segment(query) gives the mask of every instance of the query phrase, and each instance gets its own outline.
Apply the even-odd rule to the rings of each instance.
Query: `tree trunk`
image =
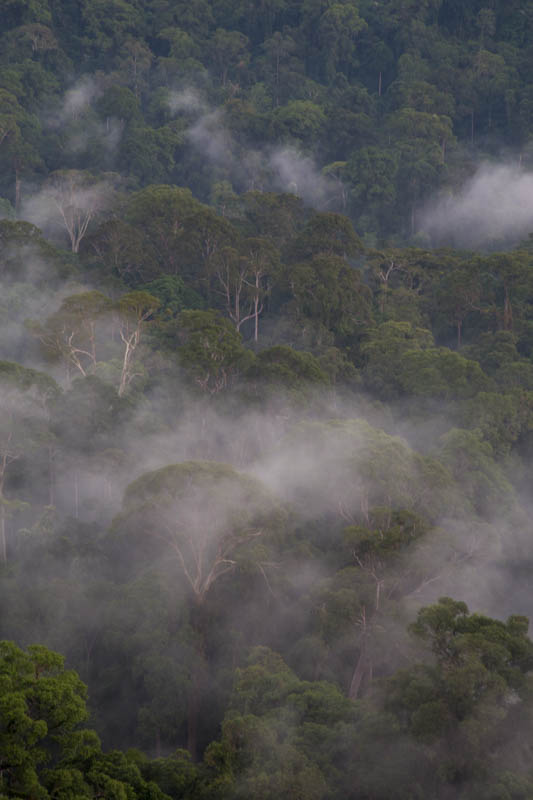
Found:
[[[79,517],[79,473],[77,467],[74,471],[74,494],[75,518],[78,519]]]
[[[256,293],[254,299],[254,341],[257,342],[258,340],[258,331],[259,307],[259,277],[256,273],[255,279]]]
[[[363,640],[362,648],[353,673],[348,693],[348,697],[354,700],[358,697],[365,672],[367,668],[366,640]]]
[[[203,602],[204,596],[194,598],[190,602],[191,611],[190,623],[196,637],[196,653],[198,661],[192,676],[191,687],[188,699],[187,728],[187,749],[193,761],[197,761],[198,749],[198,724],[201,706],[202,693],[207,683],[207,665],[205,656],[206,622],[205,612],[203,608]]]
[[[55,467],[54,452],[51,446],[48,449],[48,461],[49,483],[49,503],[50,507],[55,505],[55,494],[56,472]]]
[[[132,378],[131,371],[131,367],[133,356],[140,340],[140,322],[135,330],[130,336],[126,336],[121,331],[121,337],[125,347],[119,388],[118,389],[118,396],[122,397]]]
[[[4,486],[6,462],[6,458],[4,455],[3,464],[3,468],[0,474],[0,559],[3,564],[7,564],[6,523],[6,516],[3,491]]]
[[[200,688],[198,684],[198,676],[193,677],[193,683],[189,694],[188,703],[187,734],[187,749],[193,761],[197,761],[197,751],[198,743],[197,739],[200,695]]]
[[[388,284],[384,283],[381,291],[379,295],[379,306],[380,314],[383,316],[386,303],[386,294],[388,290]]]
[[[276,56],[276,65],[275,88],[275,108],[279,108],[279,85],[280,57],[279,50]]]
[[[21,184],[20,173],[17,168],[15,171],[15,209],[18,215],[20,209],[21,195]]]
[[[512,330],[513,324],[513,319],[512,308],[510,300],[509,292],[507,288],[505,288],[504,304],[503,323],[504,330]]]
[[[3,498],[0,494],[0,559],[3,564],[7,564],[7,555],[6,532],[6,525],[5,510],[3,502]]]

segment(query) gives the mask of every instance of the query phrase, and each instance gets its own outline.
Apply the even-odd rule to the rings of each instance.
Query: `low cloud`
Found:
[[[427,207],[420,220],[420,229],[428,234],[435,245],[448,245],[473,249],[514,244],[533,230],[533,173],[526,171],[515,165],[496,165],[486,164],[481,166],[475,175],[455,194],[441,197]]]
[[[297,146],[288,144],[276,147],[248,148],[239,143],[225,124],[224,113],[221,109],[210,108],[200,93],[194,88],[172,93],[169,98],[169,106],[172,113],[184,112],[193,115],[193,119],[187,131],[187,137],[192,146],[204,155],[213,166],[226,173],[226,177],[240,191],[254,190],[287,192],[298,195],[308,204],[320,209],[331,208],[339,203],[339,181],[323,175],[312,157],[301,152]]]
[[[182,111],[191,112],[205,113],[208,109],[207,105],[205,101],[197,90],[193,88],[186,88],[179,91],[171,91],[168,98],[168,105],[172,115]]]

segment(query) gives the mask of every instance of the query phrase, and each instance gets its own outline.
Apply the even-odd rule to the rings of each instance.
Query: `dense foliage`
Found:
[[[449,800],[532,799],[533,645],[528,637],[533,561],[529,522],[533,416],[533,216],[515,221],[506,204],[513,187],[528,187],[533,135],[533,3],[439,0],[242,3],[238,0],[3,0],[0,56],[0,798],[155,800]],[[476,203],[488,219],[470,216]],[[493,211],[490,186],[502,203]]]

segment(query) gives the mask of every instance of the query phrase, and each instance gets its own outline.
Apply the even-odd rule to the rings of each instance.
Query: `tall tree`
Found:
[[[0,366],[0,401],[1,405],[0,434],[0,561],[5,564],[7,560],[7,546],[6,521],[11,512],[16,510],[19,504],[16,498],[9,500],[5,494],[11,465],[39,447],[44,447],[51,437],[48,427],[48,402],[58,395],[59,389],[54,380],[45,374],[11,362],[1,361]]]
[[[136,375],[134,368],[134,357],[140,343],[142,335],[148,321],[152,319],[161,303],[157,298],[145,291],[135,291],[122,296],[116,304],[116,310],[119,321],[119,332],[123,345],[122,364],[118,392],[119,398],[124,394]]]
[[[213,311],[185,311],[180,314],[177,320],[178,349],[180,362],[185,372],[189,374],[196,385],[208,395],[215,395],[230,388],[254,358],[253,354],[244,348],[241,337],[232,324]]]
[[[465,603],[442,597],[437,603],[421,609],[411,630],[419,640],[426,642],[433,656],[433,663],[419,664],[397,673],[387,684],[385,706],[402,720],[401,727],[406,730],[420,743],[428,778],[437,771],[436,791],[441,796],[464,789],[472,796],[485,794],[488,786],[498,782],[498,758],[504,745],[501,737],[510,735],[516,741],[514,728],[529,705],[527,674],[533,659],[533,646],[527,635],[528,619],[514,615],[505,622],[469,611]],[[515,700],[511,703],[507,702],[511,695]]]
[[[64,300],[60,308],[43,323],[33,321],[28,325],[30,332],[38,338],[47,354],[64,362],[69,381],[72,368],[79,371],[83,376],[95,369],[102,343],[107,337],[102,335],[102,328],[105,324],[105,320],[110,318],[112,304],[109,298],[97,291],[92,291],[69,296]]]
[[[114,524],[115,535],[125,544],[129,541],[130,559],[142,564],[148,559],[171,556],[188,590],[193,609],[191,621],[195,631],[198,662],[195,675],[191,676],[191,687],[189,699],[188,747],[194,758],[196,753],[198,716],[201,695],[206,686],[205,625],[205,606],[212,588],[222,577],[235,571],[242,559],[260,562],[279,514],[275,501],[258,481],[222,463],[193,461],[172,465],[144,474],[128,487],[125,494],[123,511]]]
[[[73,253],[78,253],[81,242],[87,233],[90,224],[100,212],[109,204],[111,189],[105,182],[98,179],[89,173],[77,170],[59,170],[48,177],[45,187],[45,194],[61,223],[68,235]]]
[[[185,219],[198,208],[198,203],[194,199],[189,189],[165,185],[153,185],[131,195],[126,211],[126,221],[142,232],[153,257],[162,273],[171,274],[180,274],[182,270],[183,255],[183,239]]]
[[[222,296],[226,312],[235,325],[237,332],[249,320],[254,319],[254,340],[258,341],[259,318],[264,309],[267,295],[279,269],[279,253],[269,239],[257,237],[242,241],[238,249],[226,247],[213,258],[213,274],[216,280],[216,291]]]

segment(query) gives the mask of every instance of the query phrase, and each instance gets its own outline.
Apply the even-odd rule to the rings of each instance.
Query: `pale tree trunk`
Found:
[[[15,171],[15,211],[18,213],[20,209],[21,199],[21,182],[20,173],[17,168]]]
[[[78,519],[79,517],[79,473],[76,467],[73,474],[74,482],[74,494],[75,514],[75,518]]]
[[[6,514],[4,492],[4,485],[6,470],[8,462],[7,454],[4,455],[0,462],[0,559],[3,564],[7,564],[7,552],[6,529]]]
[[[370,681],[373,674],[373,666],[372,657],[368,650],[368,638],[380,609],[382,591],[383,587],[383,580],[378,577],[376,570],[376,565],[371,563],[365,567],[359,559],[356,559],[360,567],[366,571],[375,581],[375,600],[374,607],[368,619],[367,616],[366,607],[363,607],[360,622],[360,626],[362,631],[360,652],[352,676],[348,693],[348,697],[355,700],[359,696],[365,675]]]
[[[4,499],[2,494],[0,494],[0,558],[2,563],[5,564],[7,563],[7,553],[6,530],[6,517],[5,512]]]
[[[86,233],[89,225],[94,215],[94,210],[92,209],[86,211],[74,209],[74,201],[71,194],[70,197],[53,198],[55,205],[61,215],[66,230],[69,236],[71,244],[71,249],[73,253],[78,253],[80,244]]]
[[[121,338],[125,345],[125,346],[121,376],[118,392],[119,397],[122,397],[127,387],[133,378],[132,369],[132,362],[133,356],[138,344],[140,336],[139,326],[133,333],[128,336],[121,331]]]
[[[278,108],[279,106],[279,84],[280,62],[280,54],[278,49],[276,56],[276,63],[275,86],[275,107]]]
[[[513,315],[511,303],[508,288],[504,287],[505,296],[504,297],[504,303],[503,322],[504,330],[512,330],[513,326]]]
[[[258,312],[259,300],[258,295],[256,295],[254,302],[254,341],[257,342],[258,340],[258,328],[259,310]]]
[[[259,272],[256,272],[255,277],[255,285],[254,308],[253,314],[254,318],[254,341],[257,342],[258,340],[258,332],[259,316],[262,312],[263,308],[263,303],[260,304],[260,299],[259,295],[260,283],[261,276]]]
[[[53,447],[49,445],[48,450],[48,462],[49,484],[49,505],[54,507],[55,503],[55,485],[56,481],[55,458],[55,453]]]
[[[354,700],[358,697],[363,679],[368,666],[368,661],[366,649],[366,638],[365,638],[353,673],[348,693],[348,697]]]

